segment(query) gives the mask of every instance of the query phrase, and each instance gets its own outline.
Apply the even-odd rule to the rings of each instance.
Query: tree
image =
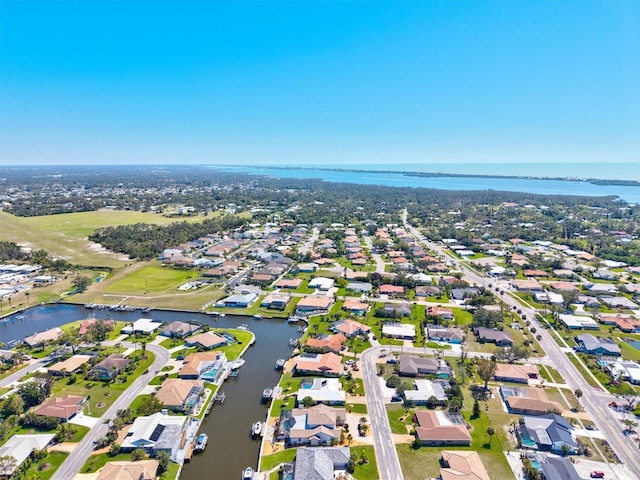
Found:
[[[170,454],[163,450],[156,453],[155,458],[159,463],[158,468],[157,475],[161,475],[167,471],[169,465],[170,459]]]
[[[119,454],[121,450],[121,448],[120,444],[116,443],[113,443],[110,448],[110,449],[108,453],[109,456],[115,456]]]
[[[57,442],[62,442],[71,440],[77,431],[77,427],[72,424],[64,422],[58,425],[55,438]]]
[[[18,387],[17,393],[22,399],[24,403],[24,407],[28,409],[29,408],[41,404],[48,395],[48,391],[41,381],[36,380],[23,383]]]
[[[8,478],[12,475],[9,474],[14,471],[18,465],[17,464],[17,460],[13,456],[8,455],[4,456],[0,456],[0,471],[5,478]]]
[[[315,405],[315,402],[313,398],[309,396],[307,396],[303,398],[303,404],[304,408],[309,408]]]
[[[75,277],[72,283],[72,285],[76,291],[77,292],[83,292],[92,284],[92,280],[88,277],[79,275]]]
[[[560,448],[561,454],[562,456],[566,456],[570,451],[570,447],[565,443],[563,443]]]
[[[139,461],[145,458],[146,456],[146,452],[145,450],[141,448],[137,448],[131,452],[131,457],[132,461]]]
[[[141,404],[136,413],[141,416],[146,416],[151,415],[160,411],[165,407],[155,396],[150,396],[146,401]]]
[[[583,394],[583,391],[579,389],[576,389],[574,392],[575,397],[576,395],[576,409],[578,409],[579,401],[579,400]]]
[[[5,399],[1,406],[1,410],[2,418],[6,418],[12,415],[21,415],[24,411],[24,402],[22,398],[18,394],[13,394]]]
[[[481,415],[481,413],[478,399],[475,399],[474,402],[471,418],[474,419],[476,419],[480,417]]]
[[[477,370],[478,375],[484,382],[484,390],[487,391],[488,389],[488,383],[493,377],[495,373],[496,367],[496,362],[490,359],[484,358],[478,359]]]
[[[437,407],[438,401],[437,397],[435,395],[431,395],[427,400],[426,404],[427,408],[431,409],[435,409]]]
[[[489,445],[491,445],[492,441],[492,437],[495,433],[495,431],[493,427],[489,426],[486,431],[489,436],[490,440]]]

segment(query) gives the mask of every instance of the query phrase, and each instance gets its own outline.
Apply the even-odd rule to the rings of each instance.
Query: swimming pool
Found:
[[[638,350],[640,350],[640,341],[634,340],[626,340],[627,343],[633,347]]]

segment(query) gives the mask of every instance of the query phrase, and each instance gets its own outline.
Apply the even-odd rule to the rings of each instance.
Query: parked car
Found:
[[[590,477],[593,478],[604,478],[605,475],[604,472],[600,471],[594,471],[590,472]]]
[[[393,357],[391,358],[389,358],[386,363],[390,364],[394,364],[398,363],[397,359]]]
[[[591,425],[589,425],[585,428],[588,430],[596,430],[595,426]]]

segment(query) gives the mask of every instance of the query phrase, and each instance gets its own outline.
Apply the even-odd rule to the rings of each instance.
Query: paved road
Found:
[[[550,331],[542,327],[536,319],[536,309],[523,307],[518,298],[507,291],[501,295],[502,300],[512,308],[522,309],[523,314],[533,322],[542,338],[540,344],[551,361],[551,365],[558,370],[572,390],[580,389],[584,392],[580,401],[585,410],[590,414],[597,427],[601,430],[605,437],[619,457],[635,477],[640,479],[640,451],[632,438],[622,433],[623,428],[618,418],[608,406],[609,402],[616,401],[615,397],[607,392],[591,387],[552,337]],[[431,249],[438,252],[442,258],[446,255],[442,246],[429,242],[417,229],[406,222],[406,210],[403,217],[405,227],[408,231]],[[465,274],[466,278],[478,284],[484,284],[488,280],[471,269],[456,261],[457,265]],[[618,478],[614,472],[614,478]]]
[[[374,253],[374,250],[371,238],[368,234],[364,233],[363,238],[372,256],[372,257],[376,264],[376,272],[381,274],[385,274],[385,263],[380,254]]]
[[[114,403],[103,415],[98,423],[90,430],[58,469],[52,477],[52,480],[68,480],[75,477],[87,460],[93,451],[95,442],[106,435],[109,427],[103,422],[106,420],[111,420],[115,417],[118,410],[127,408],[140,393],[153,377],[156,371],[160,370],[169,360],[170,356],[169,352],[165,348],[151,344],[147,344],[147,351],[152,352],[155,356],[154,362],[149,368],[149,373],[143,375],[136,379],[126,391],[122,393]],[[126,348],[133,348],[135,344],[122,341],[122,345]]]
[[[35,371],[40,368],[44,366],[50,360],[40,359],[33,359],[30,364],[17,371],[10,375],[0,380],[0,388],[4,388],[15,382],[19,380],[24,376]]]
[[[392,436],[389,422],[377,374],[375,360],[385,348],[379,347],[371,347],[361,354],[361,364],[368,411],[372,434],[374,438],[374,448],[381,480],[403,480],[402,470]]]

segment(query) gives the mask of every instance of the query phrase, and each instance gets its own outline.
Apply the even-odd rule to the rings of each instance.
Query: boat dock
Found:
[[[221,404],[224,403],[225,397],[226,399],[226,395],[224,392],[220,392],[215,395],[214,400],[215,401],[210,404],[209,409],[210,409],[213,404],[213,403],[217,402]]]

